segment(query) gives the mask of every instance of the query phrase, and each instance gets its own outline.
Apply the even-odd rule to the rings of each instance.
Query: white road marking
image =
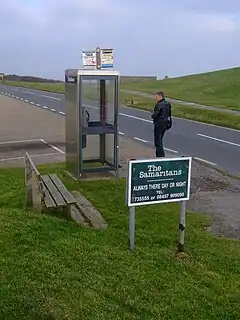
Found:
[[[174,153],[176,153],[177,155],[178,151],[172,149],[164,148],[164,150]]]
[[[34,157],[47,156],[55,155],[59,155],[59,152],[55,153],[51,153],[43,154],[38,154],[30,155],[30,157]]]
[[[41,143],[42,142],[48,146],[62,154],[65,154],[65,152],[57,147],[49,143],[43,139],[41,139]]]
[[[11,161],[16,160],[20,160],[26,158],[22,156],[18,156],[20,157],[14,157],[10,158],[0,159],[0,162]],[[59,155],[59,151],[58,153],[53,153],[39,154],[35,154],[29,156],[31,157],[39,157],[43,156],[44,157],[46,156]]]
[[[198,157],[193,157],[193,159],[198,160],[201,162],[203,162],[211,165],[216,166],[217,164],[206,160]]]
[[[65,113],[60,111],[59,114],[65,115]]]
[[[60,100],[62,99],[51,96],[45,95],[41,95],[41,97],[43,97],[56,100]]]
[[[139,141],[142,142],[147,143],[149,142],[145,140],[137,137],[134,137],[134,139]]]
[[[40,143],[41,139],[40,138],[38,139],[32,139],[22,140],[18,140],[4,141],[0,142],[0,145],[7,144],[13,144],[22,143],[31,142],[35,142],[39,141]]]
[[[35,95],[35,93],[30,91],[21,91],[28,94]]]
[[[50,110],[54,112],[56,112],[56,110],[51,108]]]
[[[240,144],[235,143],[228,141],[213,137],[202,134],[196,134],[199,136],[213,140],[224,143],[235,146],[240,147]]]
[[[136,120],[145,121],[143,122],[154,123],[152,121],[138,117],[122,113],[120,113],[118,114],[129,118],[131,118]]]

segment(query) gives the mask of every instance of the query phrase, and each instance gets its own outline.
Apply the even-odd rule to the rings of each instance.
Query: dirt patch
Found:
[[[207,191],[211,192],[217,190],[226,190],[229,186],[230,188],[230,184],[223,181],[217,180],[217,181],[210,177],[205,177],[204,179],[200,179],[195,177],[192,177],[192,183],[194,187],[193,189],[192,187],[192,192],[195,193],[201,191]],[[237,188],[236,190],[238,190]]]
[[[212,168],[193,161],[191,185],[191,197],[188,203],[188,210],[196,212],[200,212],[211,215],[212,219],[212,226],[208,229],[217,235],[235,239],[240,239],[240,180],[228,176]]]

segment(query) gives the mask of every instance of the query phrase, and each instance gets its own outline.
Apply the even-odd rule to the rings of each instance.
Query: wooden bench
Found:
[[[35,211],[41,212],[44,204],[47,209],[54,208],[62,208],[68,214],[70,214],[71,205],[75,204],[77,202],[73,195],[69,192],[61,181],[56,174],[40,175],[39,171],[33,162],[28,153],[26,153],[25,158],[25,175],[26,197],[26,206],[32,206]]]

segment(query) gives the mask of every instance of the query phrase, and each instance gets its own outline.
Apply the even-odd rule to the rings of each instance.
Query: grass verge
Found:
[[[187,228],[186,239],[188,255],[185,259],[175,258],[176,241],[178,236],[179,208],[177,204],[156,205],[136,208],[136,254],[130,254],[128,250],[128,211],[125,205],[125,180],[81,182],[77,184],[63,174],[63,164],[40,167],[41,173],[56,172],[70,189],[80,190],[100,211],[111,227],[105,232],[92,230],[79,227],[73,223],[53,216],[35,215],[31,212],[25,212],[21,210],[24,198],[24,173],[22,169],[0,169],[0,239],[1,243],[0,258],[0,319],[7,319],[112,319],[116,320],[129,319],[238,319],[240,315],[239,297],[240,293],[240,269],[239,242],[215,237],[205,232],[204,228],[209,222],[208,217],[189,213],[187,217]]]
[[[157,91],[163,90],[168,97],[212,106],[240,111],[240,84],[239,80],[240,74],[240,68],[231,68],[233,69],[222,70],[208,73],[198,74],[176,78],[153,81],[142,83],[124,83],[121,85],[121,89],[150,93],[152,94]]]
[[[240,130],[240,115],[231,114],[226,112],[202,109],[197,108],[183,105],[172,104],[173,110],[173,116],[185,119],[193,120],[205,123],[213,124],[225,127],[236,129]],[[129,93],[120,92],[120,104],[128,104],[132,99],[134,102],[133,107],[145,110],[152,110],[154,105],[154,100],[150,98],[135,95],[127,94]],[[64,84],[29,83],[15,82],[10,81],[5,83],[14,86],[19,86],[52,92],[64,93]],[[97,99],[98,95],[97,87],[91,88],[86,85],[84,95],[86,99]],[[110,96],[112,92],[110,87],[109,94]]]
[[[60,93],[64,93],[64,83],[48,83],[32,82],[28,82],[10,81],[5,81],[4,84],[7,85],[27,88],[39,90],[50,92]]]

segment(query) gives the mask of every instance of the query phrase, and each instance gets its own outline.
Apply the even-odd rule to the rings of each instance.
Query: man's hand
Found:
[[[166,129],[167,130],[171,129],[172,125],[172,120],[170,120],[172,119],[168,120],[168,123]]]

